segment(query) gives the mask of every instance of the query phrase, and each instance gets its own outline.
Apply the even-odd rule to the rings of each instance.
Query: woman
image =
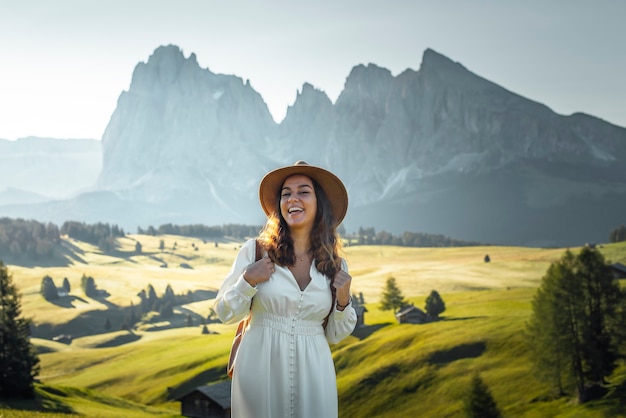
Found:
[[[264,257],[255,262],[255,240],[247,241],[238,254],[231,270],[219,290],[214,308],[223,323],[235,323],[250,315],[251,319],[238,351],[232,378],[231,413],[234,418],[264,418],[292,417],[329,418],[338,416],[336,376],[328,342],[336,343],[351,334],[356,324],[356,313],[351,304],[350,289],[351,280],[344,261],[337,255],[341,245],[335,230],[347,212],[348,198],[344,184],[330,171],[301,162],[271,171],[262,179],[259,190],[261,205],[269,219],[257,239]]]

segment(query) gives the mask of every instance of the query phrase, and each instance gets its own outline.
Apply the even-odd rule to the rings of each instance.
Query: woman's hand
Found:
[[[336,301],[337,309],[342,310],[350,303],[350,289],[352,277],[344,270],[340,270],[335,276],[333,282],[333,286],[336,290]]]
[[[244,279],[253,287],[260,283],[264,282],[269,280],[270,276],[274,273],[275,269],[274,264],[269,257],[265,257],[250,265],[244,270],[243,275]]]

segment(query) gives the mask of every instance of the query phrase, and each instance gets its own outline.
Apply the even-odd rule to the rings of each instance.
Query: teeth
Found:
[[[290,208],[289,211],[289,213],[297,212],[301,212],[303,210],[300,208]]]

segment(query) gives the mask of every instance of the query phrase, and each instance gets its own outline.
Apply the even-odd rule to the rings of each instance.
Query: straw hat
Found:
[[[290,176],[296,174],[300,174],[305,175],[315,180],[324,191],[329,200],[336,226],[340,224],[346,214],[348,205],[348,197],[346,189],[341,180],[335,175],[329,171],[322,168],[310,165],[301,160],[291,166],[287,166],[273,170],[266,174],[261,181],[259,189],[260,202],[264,211],[268,216],[277,210],[276,206],[276,202],[285,179]]]

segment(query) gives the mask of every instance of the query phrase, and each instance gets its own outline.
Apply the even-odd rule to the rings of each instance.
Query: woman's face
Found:
[[[281,214],[291,229],[296,229],[306,227],[311,228],[315,220],[317,209],[317,199],[312,181],[308,176],[296,174],[289,177],[284,181],[281,191],[280,206]]]

